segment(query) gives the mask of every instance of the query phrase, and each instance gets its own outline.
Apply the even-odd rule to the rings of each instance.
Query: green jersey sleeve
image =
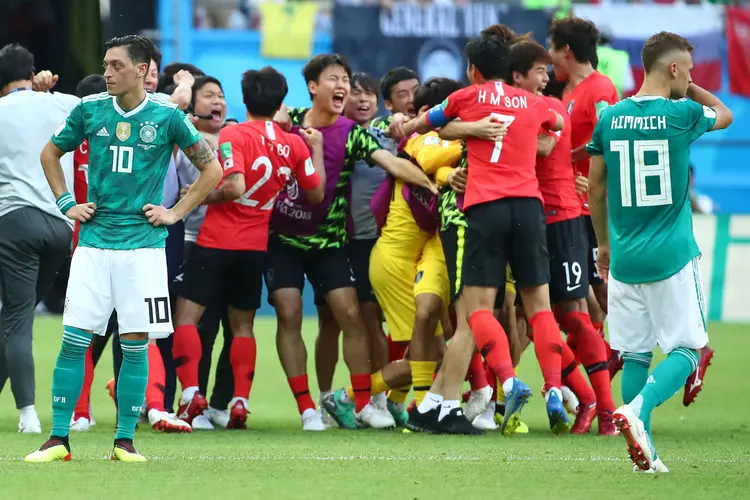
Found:
[[[704,106],[692,100],[686,99],[684,103],[687,115],[687,126],[690,132],[690,142],[695,141],[704,134],[712,129],[716,121],[717,115],[716,111],[710,107]]]
[[[368,160],[371,155],[376,151],[382,149],[377,139],[360,125],[355,125],[349,134],[346,145],[346,163],[352,163],[359,160]]]
[[[301,126],[304,118],[305,113],[311,108],[301,107],[296,108],[288,108],[287,111],[291,120],[293,125]]]
[[[172,142],[177,145],[180,149],[184,150],[198,142],[201,138],[200,132],[195,127],[191,121],[189,116],[178,109],[176,107],[170,118],[169,127],[169,136]]]
[[[604,153],[604,147],[602,139],[603,128],[606,126],[607,120],[599,119],[595,126],[591,141],[586,145],[586,150],[589,156],[602,156]],[[606,113],[605,109],[602,113]]]
[[[74,107],[66,120],[57,130],[51,139],[52,143],[64,152],[70,152],[75,150],[78,146],[82,144],[85,138],[85,130],[84,115],[81,102]]]

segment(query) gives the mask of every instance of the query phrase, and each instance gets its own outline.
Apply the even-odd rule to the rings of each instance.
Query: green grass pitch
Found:
[[[659,476],[634,475],[621,438],[554,436],[549,433],[540,395],[541,376],[532,351],[525,353],[519,374],[537,391],[523,416],[532,433],[507,439],[498,434],[476,437],[432,436],[368,430],[352,432],[335,429],[316,434],[303,434],[295,404],[275,352],[275,320],[264,318],[257,323],[258,359],[247,431],[195,432],[191,435],[160,435],[146,426],[137,431],[136,447],[151,460],[144,464],[113,463],[107,459],[113,437],[114,407],[103,387],[113,371],[108,351],[97,370],[91,397],[97,425],[91,432],[71,435],[73,462],[27,465],[21,458],[39,446],[46,437],[17,434],[17,415],[8,384],[0,397],[0,499],[196,498],[291,499],[410,499],[473,498],[575,499],[746,498],[750,489],[750,450],[748,380],[749,328],[714,323],[709,330],[716,354],[703,392],[691,408],[682,407],[682,392],[656,411],[653,422],[656,444],[671,473]],[[49,316],[36,319],[34,344],[37,381],[37,404],[45,434],[51,426],[50,383],[62,331],[59,317]],[[314,318],[305,322],[311,386],[316,387],[311,351],[317,324]],[[337,373],[336,382],[342,386],[349,377],[342,362]],[[616,402],[620,402],[618,377],[615,381]]]

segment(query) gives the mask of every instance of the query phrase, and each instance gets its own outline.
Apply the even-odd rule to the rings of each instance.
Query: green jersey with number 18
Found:
[[[183,150],[199,141],[200,134],[186,115],[173,104],[161,98],[146,94],[144,101],[131,111],[122,110],[114,97],[105,92],[84,97],[50,140],[64,152],[74,151],[86,138],[89,142],[88,201],[96,204],[95,216],[88,222],[81,225],[79,245],[103,249],[126,250],[141,248],[159,248],[165,246],[167,231],[165,227],[154,227],[149,223],[142,210],[145,204],[161,205],[162,201],[163,185],[175,144]]]
[[[675,274],[700,253],[693,232],[689,179],[689,145],[712,128],[716,119],[716,111],[688,99],[672,100],[656,96],[630,97],[604,110],[600,116],[587,150],[591,156],[603,156],[606,163],[611,257],[610,272],[617,281],[634,284],[661,281]]]

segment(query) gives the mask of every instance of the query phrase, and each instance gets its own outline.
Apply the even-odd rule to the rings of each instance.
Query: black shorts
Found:
[[[248,311],[259,309],[261,302],[263,275],[266,265],[266,252],[259,251],[225,250],[202,247],[196,244],[190,250],[184,268],[183,282],[180,293],[182,297],[206,307],[218,306],[224,303],[237,309]]]
[[[553,303],[580,299],[588,296],[589,280],[588,265],[589,249],[585,223],[582,217],[557,222],[547,225],[547,241],[550,259],[550,295]]]
[[[451,304],[460,295],[462,284],[462,278],[461,274],[465,243],[466,228],[458,226],[449,226],[446,230],[440,231],[440,237],[444,252],[450,287],[450,294]],[[506,291],[505,283],[499,288],[495,302],[495,309],[502,309],[504,305],[505,289]],[[503,273],[503,278],[505,281],[505,273]]]
[[[541,285],[549,283],[550,275],[546,237],[546,219],[541,200],[534,198],[505,198],[472,206],[466,212],[467,228],[462,269],[462,280],[464,285],[472,286],[504,288],[506,264],[510,264],[517,290]]]
[[[598,244],[590,215],[582,215],[585,223],[588,240],[588,259],[589,269],[588,267],[589,281],[590,285],[599,285],[603,284],[603,280],[599,276],[597,272],[596,262],[598,254]]]
[[[377,237],[376,239],[351,240],[347,246],[347,256],[356,282],[355,284],[359,303],[372,302],[377,302],[375,295],[370,282],[369,271],[370,256],[372,249],[377,241]],[[324,296],[316,293],[314,298],[314,302],[317,307],[326,304]]]
[[[375,239],[351,240],[347,247],[347,253],[352,272],[356,281],[356,288],[359,302],[376,302],[376,298],[369,278],[370,256],[372,250],[378,238]]]
[[[295,288],[302,292],[306,276],[312,286],[316,296],[324,297],[328,292],[341,288],[354,288],[356,283],[345,248],[334,248],[306,250],[292,246],[281,241],[277,236],[271,235],[268,248],[268,264],[265,274],[265,278],[269,293],[269,303],[271,294],[277,290],[287,288]]]

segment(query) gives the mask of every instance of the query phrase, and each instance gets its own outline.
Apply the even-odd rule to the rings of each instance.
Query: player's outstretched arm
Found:
[[[437,194],[438,192],[437,186],[431,181],[424,171],[406,159],[396,157],[386,150],[380,149],[370,155],[371,160],[395,177],[415,186],[422,186]]]
[[[714,95],[710,92],[691,82],[687,93],[688,97],[702,105],[713,109],[716,113],[716,120],[711,130],[719,130],[727,128],[733,123],[733,115],[730,109],[724,104]]]
[[[60,211],[70,219],[82,222],[86,222],[92,218],[96,209],[96,205],[92,202],[81,204],[76,204],[75,200],[68,190],[60,161],[65,152],[56,146],[52,141],[48,141],[41,153],[40,160],[46,178],[55,198]]]
[[[556,144],[555,137],[545,134],[541,134],[538,136],[537,147],[537,156],[545,157],[550,155]]]
[[[491,115],[475,122],[465,122],[458,120],[454,120],[439,129],[439,134],[442,139],[447,140],[455,140],[459,139],[463,140],[472,137],[490,141],[497,141],[507,134],[507,129],[504,123]]]
[[[245,193],[246,186],[244,174],[240,172],[234,172],[225,177],[219,187],[210,192],[208,196],[203,200],[202,204],[207,205],[212,204],[216,204],[235,200],[241,197]]]
[[[202,138],[191,146],[183,149],[183,151],[192,164],[199,170],[199,176],[191,186],[186,195],[171,209],[178,221],[200,204],[211,192],[222,179],[222,168],[213,151],[204,138]],[[241,182],[244,183],[244,176]]]
[[[599,155],[595,156],[591,156],[588,183],[588,194],[589,206],[592,222],[599,247],[599,256],[596,267],[600,268],[599,272],[602,277],[608,276],[606,272],[602,273],[602,270],[608,270],[608,258],[610,245],[608,227],[608,209],[607,204],[606,167],[604,156]],[[603,268],[606,263],[606,269]]]

